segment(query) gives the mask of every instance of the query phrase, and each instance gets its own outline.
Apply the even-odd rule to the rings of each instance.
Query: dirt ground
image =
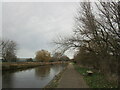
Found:
[[[89,88],[85,81],[83,80],[83,76],[80,75],[74,68],[73,64],[70,63],[67,67],[67,68],[63,74],[59,82],[59,84],[57,88]]]

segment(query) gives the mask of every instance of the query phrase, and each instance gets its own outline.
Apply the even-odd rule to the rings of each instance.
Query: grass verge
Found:
[[[74,64],[75,69],[82,75],[84,76],[84,79],[90,88],[117,88],[117,85],[112,82],[110,82],[106,80],[104,75],[100,73],[94,71],[94,70],[88,68],[77,66],[79,65]],[[88,70],[92,70],[94,72],[92,76],[88,76],[86,72]]]

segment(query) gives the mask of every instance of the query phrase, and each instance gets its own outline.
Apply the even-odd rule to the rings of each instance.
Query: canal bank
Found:
[[[60,64],[69,63],[67,62],[4,62],[3,61],[1,70],[4,71],[9,71],[7,70],[11,71],[15,71],[20,69],[23,70],[30,68],[36,67],[39,66],[49,65]]]
[[[55,76],[51,82],[49,82],[49,84],[44,88],[89,88],[89,87],[84,80],[82,75],[81,75],[74,69],[73,64],[69,63],[67,67],[57,75]]]
[[[55,76],[44,88],[57,88],[57,87],[59,83],[59,81],[62,75],[65,71],[67,69],[67,65],[63,70],[56,75]]]

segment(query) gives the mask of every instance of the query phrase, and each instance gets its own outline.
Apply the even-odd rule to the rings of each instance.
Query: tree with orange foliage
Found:
[[[51,58],[50,52],[49,52],[45,50],[41,50],[36,52],[36,58],[35,56],[36,61],[46,62],[50,60]]]

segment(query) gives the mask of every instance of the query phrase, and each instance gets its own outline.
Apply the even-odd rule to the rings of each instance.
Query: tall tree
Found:
[[[73,47],[79,50],[78,54],[76,55],[78,58],[79,61],[81,59],[79,58],[84,58],[84,62],[84,64],[86,60],[86,65],[88,61],[89,62],[97,62],[91,64],[93,66],[97,65],[97,68],[107,75],[111,75],[110,77],[111,79],[112,74],[116,75],[118,72],[117,73],[118,64],[118,60],[120,60],[120,28],[119,14],[119,10],[118,6],[119,6],[118,2],[99,2],[95,3],[87,2],[81,2],[75,20],[74,34],[73,37],[68,38],[58,39],[55,43],[62,46],[62,47],[69,48]],[[86,59],[85,58],[88,57],[88,60]],[[88,63],[88,64],[89,66],[90,64]],[[93,61],[96,60],[98,61]]]

